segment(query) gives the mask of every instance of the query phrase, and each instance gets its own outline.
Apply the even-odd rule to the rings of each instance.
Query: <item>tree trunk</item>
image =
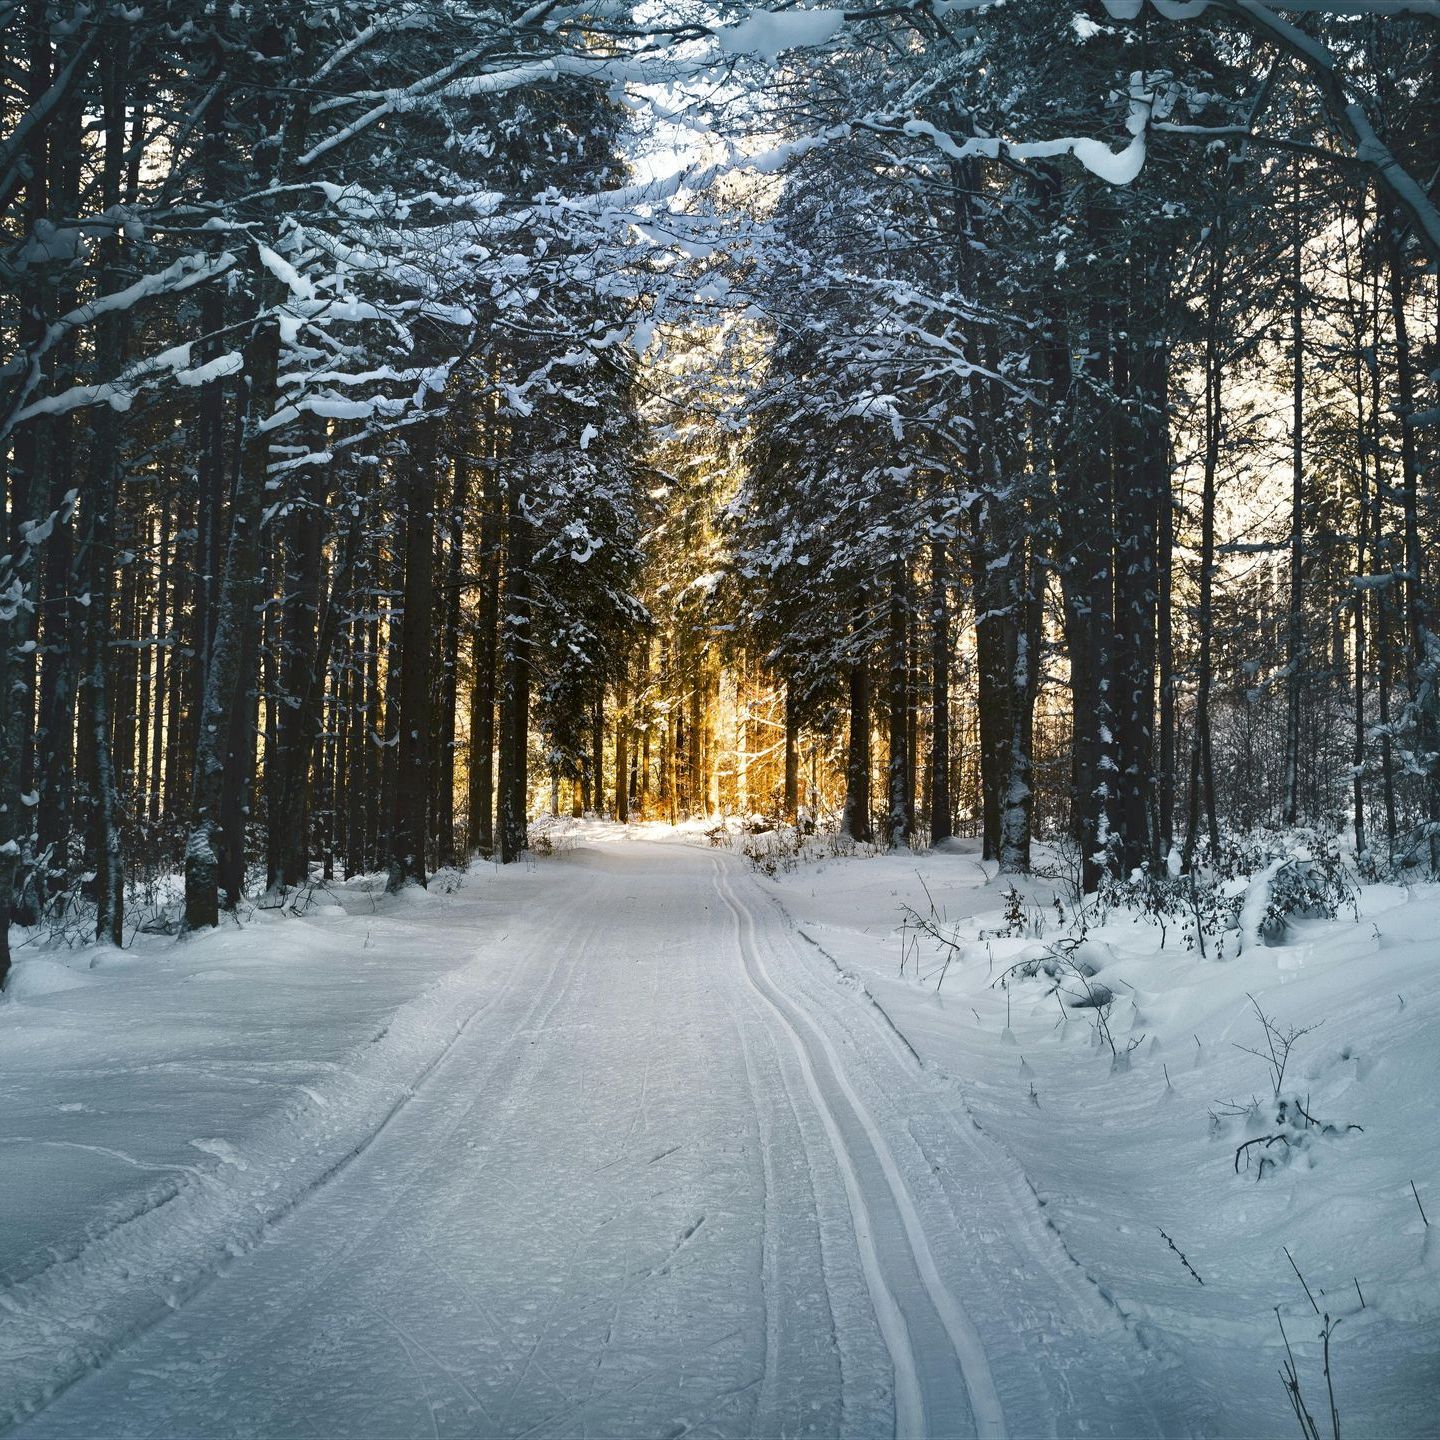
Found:
[[[1018,634],[1009,588],[996,561],[1007,554],[1008,528],[1002,524],[998,505],[983,499],[971,512],[970,563],[975,612],[977,707],[982,824],[982,852],[985,859],[999,859],[1006,787],[1010,770],[1010,744],[1013,737],[1013,681]]]
[[[1422,807],[1424,822],[1407,852],[1440,876],[1440,638],[1432,632],[1426,573],[1426,549],[1421,539],[1419,481],[1420,463],[1417,451],[1414,358],[1410,346],[1405,263],[1397,232],[1399,216],[1390,224],[1384,224],[1392,324],[1394,329],[1399,422],[1401,430],[1402,504],[1404,540],[1406,659],[1407,683],[1415,730],[1413,752],[1423,778]]]
[[[1223,210],[1217,217],[1212,231],[1210,275],[1205,341],[1205,399],[1199,591],[1196,624],[1198,639],[1195,710],[1188,793],[1187,826],[1183,865],[1188,872],[1193,866],[1199,840],[1202,811],[1212,855],[1219,849],[1219,830],[1216,810],[1210,719],[1210,701],[1213,682],[1213,656],[1216,487],[1224,421],[1222,365],[1219,344],[1227,239]]]
[[[1373,873],[1366,834],[1364,779],[1367,738],[1365,692],[1367,657],[1367,640],[1365,620],[1365,589],[1357,586],[1351,598],[1353,646],[1352,818],[1355,855],[1363,873]],[[1364,444],[1363,373],[1358,362],[1355,387],[1357,405],[1356,450],[1358,464],[1357,501],[1358,522],[1355,555],[1355,574],[1365,576],[1369,562],[1369,526],[1370,512],[1368,467]]]
[[[493,465],[486,477],[478,557],[479,587],[472,638],[473,681],[470,706],[469,840],[471,850],[488,858],[494,848],[495,776],[494,762],[495,738],[497,630],[501,572],[500,517],[497,470]]]
[[[863,601],[856,604],[852,641],[858,648],[849,665],[849,708],[845,798],[841,826],[842,833],[856,843],[873,843],[874,835],[871,811],[870,680],[868,654],[861,638],[866,624]]]
[[[90,805],[90,843],[96,871],[96,940],[123,945],[124,871],[107,686],[114,556],[114,518],[119,488],[119,414],[106,405],[93,422],[84,570],[89,580],[87,734],[95,768]],[[104,62],[104,119],[106,136],[102,188],[107,204],[119,203],[124,151],[124,105],[122,83],[125,71],[123,28],[117,25],[112,33]],[[96,354],[97,372],[107,377],[119,374],[124,364],[128,325],[124,311],[107,316],[100,322]],[[110,229],[99,244],[103,291],[112,293],[124,288],[118,231]]]
[[[891,848],[906,848],[910,841],[911,794],[909,756],[908,565],[902,555],[893,560],[887,612],[887,697],[888,725],[886,843]]]
[[[302,883],[308,874],[307,817],[310,790],[309,779],[315,764],[315,752],[322,733],[330,728],[324,725],[325,685],[336,643],[345,614],[342,603],[352,589],[364,514],[356,501],[351,510],[349,524],[328,589],[316,589],[309,628],[313,630],[306,674],[293,676],[299,692],[286,694],[293,705],[293,739],[286,765],[295,767],[285,791],[283,807],[274,822],[280,831],[280,882],[292,886]],[[338,802],[338,792],[332,784],[330,802],[332,809]],[[331,854],[338,837],[332,832]],[[346,674],[353,668],[347,660]],[[317,573],[317,587],[323,585]],[[317,519],[311,528],[320,528]]]
[[[4,560],[0,560],[0,593],[6,597],[0,613],[0,692],[7,700],[0,718],[0,931],[0,985],[9,970],[8,928],[21,907],[16,887],[31,840],[30,811],[21,798],[29,789],[29,765],[33,740],[33,618],[39,556],[26,540],[23,527],[36,518],[47,494],[48,417],[37,416],[17,427],[11,445],[9,472],[10,502]],[[52,65],[49,18],[44,0],[28,0],[23,21],[28,38],[26,108],[38,106],[50,86]],[[17,287],[18,311],[14,336],[18,353],[24,355],[43,340],[48,326],[45,266],[31,265]],[[26,181],[22,223],[27,234],[49,217],[47,128],[36,125],[25,147]]]
[[[597,680],[598,692],[592,701],[591,732],[591,791],[594,811],[600,818],[604,818],[605,801],[604,747],[605,725],[605,714],[604,707],[605,687],[603,677]]]
[[[507,486],[506,520],[508,541],[503,602],[499,809],[499,850],[501,863],[516,862],[527,848],[529,706],[532,646],[530,572],[533,544],[530,525],[517,484]]]
[[[438,452],[437,419],[424,417],[409,430],[409,451],[403,471],[404,541],[404,589],[401,625],[397,778],[390,848],[388,889],[394,891],[413,881],[425,885],[427,821],[430,772],[432,631],[434,616],[434,574],[436,471]]]
[[[1165,440],[1167,482],[1157,496],[1156,534],[1157,552],[1157,687],[1159,700],[1157,790],[1157,852],[1164,860],[1173,849],[1175,836],[1175,809],[1177,774],[1176,687],[1173,628],[1174,584],[1174,519],[1171,487],[1168,479],[1169,442],[1167,433]]]
[[[455,864],[455,818],[454,795],[460,623],[466,512],[469,502],[470,470],[469,454],[470,426],[466,412],[457,417],[453,467],[453,479],[446,539],[446,565],[443,604],[444,626],[441,639],[441,675],[437,732],[435,833],[437,863],[443,867]]]
[[[271,412],[276,391],[280,345],[278,322],[269,312],[277,296],[277,286],[258,257],[258,246],[253,270],[257,312],[244,347],[244,411],[240,463],[237,469],[229,537],[216,598],[214,631],[206,673],[195,754],[190,823],[185,855],[185,929],[196,930],[218,925],[221,874],[220,829],[232,719],[249,686],[246,668],[247,636],[254,635],[256,602],[259,597],[260,535],[269,457],[269,433],[263,427]]]
[[[50,419],[49,494],[47,509],[59,517],[46,548],[40,607],[41,629],[39,706],[35,741],[38,802],[35,810],[37,879],[47,891],[53,881],[64,885],[68,870],[66,851],[73,820],[75,713],[85,642],[85,622],[71,612],[84,585],[75,568],[74,526],[76,450],[74,416],[57,416]],[[78,214],[83,116],[79,93],[63,109],[49,152],[55,205],[61,215]],[[52,372],[58,390],[76,382],[78,343],[73,334],[55,346]],[[56,311],[62,314],[73,309],[79,298],[72,281],[56,297]]]
[[[629,745],[631,718],[629,712],[629,696],[627,684],[622,673],[615,686],[614,767],[614,799],[615,817],[618,823],[628,823],[630,775]]]
[[[256,786],[262,627],[274,618],[267,613],[262,621],[258,602],[271,592],[269,566],[263,568],[253,587],[257,603],[251,607],[251,618],[242,635],[240,672],[243,678],[231,713],[222,786],[219,884],[223,909],[234,910],[243,896],[249,820]]]
[[[799,797],[798,793],[799,749],[799,721],[794,680],[785,681],[784,708],[784,756],[783,805],[784,817],[794,824],[798,821]]]
[[[293,886],[304,882],[308,868],[308,848],[311,736],[316,717],[313,713],[302,715],[303,698],[318,670],[322,673],[326,657],[318,655],[316,643],[325,529],[327,516],[325,470],[317,465],[304,468],[299,493],[293,498],[286,528],[278,693],[270,698],[276,716],[274,753],[267,753],[266,771],[274,770],[271,792],[275,807],[269,818],[267,886]],[[322,436],[311,431],[307,442],[312,450],[321,448]]]
[[[950,785],[950,629],[946,575],[946,545],[942,535],[932,532],[929,550],[930,571],[931,715],[927,810],[932,846],[950,839],[953,832],[953,808]]]
[[[686,739],[687,809],[691,816],[699,815],[705,807],[705,778],[702,728],[705,708],[703,660],[698,653],[698,643],[690,656],[691,666],[688,713],[685,735]]]
[[[1024,565],[1016,587],[1015,604],[1020,619],[1013,679],[1013,734],[1009,748],[1010,768],[1007,781],[998,857],[1002,871],[1022,874],[1030,869],[1034,808],[1033,743],[1034,714],[1040,679],[1046,573],[1039,536],[1032,540],[1029,564]]]
[[[1301,215],[1299,201],[1299,159],[1292,160],[1291,225],[1292,469],[1285,697],[1286,701],[1283,770],[1282,825],[1293,828],[1298,822],[1301,719],[1301,667],[1304,649],[1303,586],[1304,456],[1303,435],[1304,403],[1303,288]]]

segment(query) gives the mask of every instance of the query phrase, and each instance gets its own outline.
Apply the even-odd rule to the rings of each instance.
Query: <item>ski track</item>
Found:
[[[907,1056],[884,1018],[795,941],[793,926],[733,858],[681,845],[632,842],[563,852],[543,912],[517,928],[505,981],[471,1012],[374,1128],[262,1224],[260,1244],[191,1285],[157,1319],[90,1342],[91,1372],[57,1377],[58,1394],[16,1431],[26,1437],[67,1436],[627,1436],[1006,1436],[1076,1429],[1115,1434],[1155,1433],[1158,1419],[1135,1394],[1148,1358],[1081,1282],[998,1150]],[[1075,1394],[1075,1374],[1104,1363],[1124,1405],[1113,1413]],[[1097,1329],[1097,1314],[1111,1324],[1067,1370],[1042,1345]],[[125,1226],[106,1235],[123,1270]]]
[[[776,989],[758,952],[754,912],[736,896],[723,866],[716,862],[715,886],[734,916],[737,943],[748,982],[786,1028],[797,1049],[812,1100],[821,1117],[844,1175],[867,1278],[897,1375],[897,1432],[903,1435],[931,1433],[930,1417],[945,1413],[933,1399],[927,1403],[920,1370],[911,1341],[912,1328],[922,1321],[904,1313],[887,1280],[874,1235],[883,1197],[867,1194],[837,1114],[839,1096],[861,1128],[882,1173],[891,1204],[898,1215],[913,1265],[946,1332],[963,1376],[978,1433],[988,1440],[1002,1440],[1006,1432],[1003,1413],[979,1336],[940,1276],[911,1198],[888,1145],[847,1079],[843,1065],[828,1036]],[[823,1093],[811,1040],[820,1048],[837,1096]]]
[[[1044,1378],[1052,1388],[1050,1409],[1027,1413],[1026,1433],[1063,1434],[1063,1417],[1089,1414],[1084,1424],[1072,1419],[1071,1428],[1121,1435],[1205,1435],[1211,1410],[1177,1357],[1158,1348],[1153,1332],[1146,1337],[1099,1280],[1081,1265],[1046,1211],[1027,1173],[1010,1148],[975,1117],[960,1080],[924,1059],[867,986],[797,923],[781,899],[767,887],[763,895],[787,929],[825,959],[827,989],[849,988],[864,1004],[847,1006],[850,1027],[865,1026],[861,1014],[872,1019],[866,1028],[887,1048],[914,1093],[917,1080],[928,1090],[937,1082],[954,1102],[930,1108],[922,1123],[906,1121],[907,1130],[929,1168],[941,1179],[951,1234],[963,1232],[966,1214],[973,1214],[974,1177],[987,1176],[992,1200],[1005,1204],[1005,1241],[1027,1273],[1046,1281],[1039,1297],[1024,1297],[1034,1326],[1036,1299],[1044,1307],[1062,1301],[1070,1334],[1066,1367],[1052,1366]],[[965,1167],[966,1189],[956,1191],[954,1169],[930,1160],[956,1159],[957,1147],[974,1163]],[[926,1143],[925,1126],[939,1126],[951,1144]],[[972,1237],[972,1244],[992,1254],[997,1236]],[[1012,1285],[1009,1302],[1018,1314],[1023,1298]],[[1098,1397],[1092,1377],[1103,1372],[1109,1377]],[[1047,1334],[1054,1326],[1041,1314]]]

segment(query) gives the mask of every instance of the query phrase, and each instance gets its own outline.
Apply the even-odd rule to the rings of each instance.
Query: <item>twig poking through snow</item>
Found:
[[[1317,1315],[1321,1313],[1317,1303],[1297,1265],[1287,1247],[1281,1246],[1300,1282]]]
[[[1292,1350],[1277,1305],[1275,1313],[1287,1354],[1287,1359],[1281,1371],[1282,1381],[1306,1440],[1320,1440],[1318,1427],[1304,1403]]]
[[[1162,1228],[1157,1227],[1158,1231],[1169,1247],[1177,1256],[1184,1267],[1198,1283],[1203,1286],[1204,1281],[1175,1243]]]

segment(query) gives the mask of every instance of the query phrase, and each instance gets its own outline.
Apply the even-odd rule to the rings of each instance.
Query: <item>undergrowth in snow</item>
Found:
[[[972,842],[953,842],[944,852],[849,859],[819,838],[740,839],[795,924],[885,1013],[931,1074],[954,1087],[955,1101],[1016,1158],[1042,1211],[1072,1258],[1146,1344],[1173,1357],[1209,1397],[1215,1434],[1278,1434],[1294,1427],[1293,1385],[1327,1434],[1326,1343],[1339,1416],[1345,1434],[1432,1435],[1440,1375],[1440,1242],[1430,1221],[1440,1212],[1440,1046],[1440,887],[1361,884],[1335,846],[1293,837],[1269,853],[1252,840],[1201,879],[1137,876],[1080,900],[1065,855],[1039,854],[1034,875],[1003,878]]]

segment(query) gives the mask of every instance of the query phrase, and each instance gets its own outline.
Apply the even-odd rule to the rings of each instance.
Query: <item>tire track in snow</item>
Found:
[[[882,1333],[896,1370],[896,1433],[905,1437],[928,1434],[924,1387],[907,1318],[881,1267],[872,1200],[866,1197],[854,1154],[844,1136],[838,1110],[820,1084],[817,1062],[821,1058],[864,1135],[881,1172],[915,1269],[958,1363],[978,1432],[986,1440],[1002,1440],[1006,1433],[1003,1409],[977,1329],[941,1278],[921,1221],[890,1148],[845,1075],[843,1065],[828,1036],[785,997],[771,979],[759,954],[754,913],[736,896],[721,861],[714,866],[714,886],[735,920],[735,936],[744,974],[751,987],[782,1024],[794,1048],[809,1091],[836,1157],[849,1200],[864,1272]]]

